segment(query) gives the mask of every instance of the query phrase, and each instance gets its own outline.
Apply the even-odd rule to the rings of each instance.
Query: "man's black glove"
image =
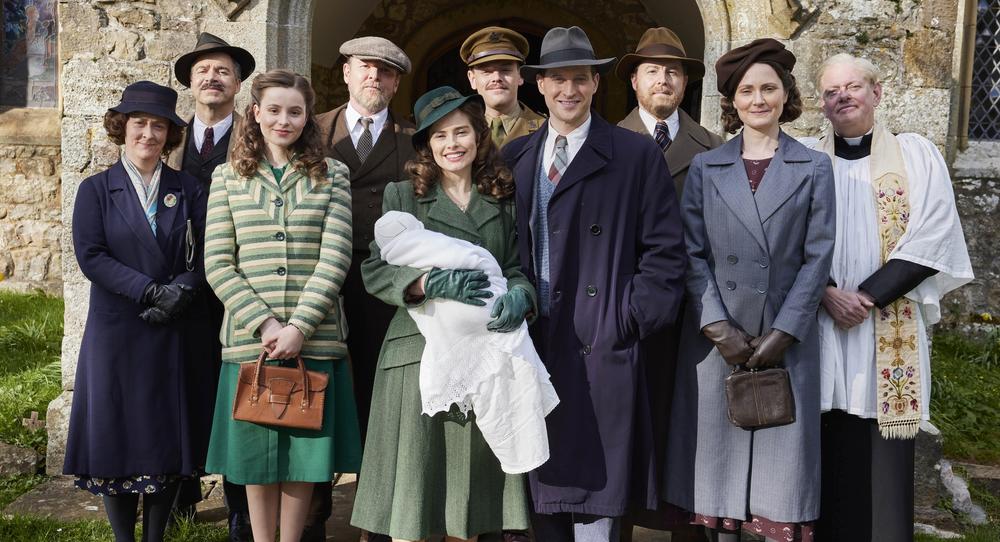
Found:
[[[702,332],[708,339],[714,343],[726,363],[730,365],[738,365],[746,363],[754,352],[750,343],[753,337],[741,329],[733,325],[728,321],[723,320],[709,324],[702,328]]]
[[[424,285],[424,294],[428,299],[437,298],[449,299],[476,306],[484,306],[487,304],[481,299],[493,297],[493,293],[487,290],[490,284],[486,273],[480,270],[462,269],[452,270],[433,268],[427,275]]]
[[[784,352],[797,341],[794,337],[780,330],[772,329],[765,334],[753,340],[750,345],[754,348],[754,353],[746,363],[747,368],[752,369],[768,367],[780,366],[783,358]]]

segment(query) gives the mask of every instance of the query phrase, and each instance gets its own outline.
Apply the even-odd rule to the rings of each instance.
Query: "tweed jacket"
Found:
[[[368,245],[373,239],[374,222],[381,216],[383,192],[387,183],[405,179],[408,175],[405,171],[405,163],[414,157],[411,136],[415,128],[412,124],[396,117],[390,112],[387,121],[372,150],[364,162],[360,162],[346,123],[344,113],[347,103],[335,109],[317,116],[317,120],[328,156],[346,165],[349,169],[352,194],[352,213],[354,225],[353,249],[367,254]]]
[[[325,180],[314,180],[289,167],[280,181],[275,179],[267,163],[262,160],[254,177],[242,178],[228,163],[216,169],[209,198],[205,248],[206,278],[226,309],[222,330],[223,362],[254,362],[261,349],[258,328],[269,317],[296,326],[306,337],[301,351],[303,358],[332,360],[346,357],[346,336],[340,299],[340,290],[351,261],[351,232],[350,193],[347,166],[326,158],[328,170]]]
[[[508,143],[520,137],[530,135],[545,125],[546,117],[536,112],[528,107],[524,104],[520,102],[521,111],[512,128],[501,143],[500,149]]]
[[[416,197],[410,181],[387,184],[383,206],[384,211],[395,210],[412,214],[420,220],[428,230],[438,232],[482,246],[494,255],[508,281],[508,289],[519,286],[531,294],[532,306],[536,306],[534,288],[521,271],[517,248],[515,212],[513,199],[501,201],[473,190],[467,213],[463,213],[436,185],[423,197]],[[399,307],[389,326],[379,363],[381,370],[420,362],[425,341],[407,310],[405,292],[409,285],[427,271],[420,269],[390,265],[382,261],[377,243],[371,242],[371,255],[362,265],[362,273],[366,288],[370,293],[388,304]]]
[[[685,111],[678,109],[679,129],[671,144],[664,153],[670,173],[673,178],[678,198],[682,196],[685,181],[691,162],[695,155],[713,149],[722,145],[724,141],[721,137],[705,128],[695,121]],[[618,126],[653,137],[647,130],[641,119],[638,106],[629,113],[626,118],[619,122]]]
[[[174,149],[169,154],[166,160],[167,165],[176,170],[183,170],[183,165],[184,153],[188,146],[192,131],[194,116],[187,119],[188,126],[184,130],[181,143]],[[229,131],[230,136],[228,145],[226,149],[226,156],[229,156],[233,150],[239,129],[242,124],[243,118],[240,114],[233,112],[233,122]]]

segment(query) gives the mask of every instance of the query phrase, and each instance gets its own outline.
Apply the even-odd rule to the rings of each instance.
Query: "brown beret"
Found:
[[[526,38],[517,32],[503,27],[491,26],[478,31],[467,38],[460,48],[460,55],[464,63],[470,67],[486,62],[498,60],[513,60],[520,64],[524,63],[529,51],[529,44]]]
[[[794,67],[796,60],[795,56],[779,41],[769,38],[763,38],[755,40],[744,46],[731,50],[720,57],[715,65],[717,77],[718,90],[723,96],[732,97],[742,77],[752,64],[763,62],[773,62],[783,67],[790,72]]]

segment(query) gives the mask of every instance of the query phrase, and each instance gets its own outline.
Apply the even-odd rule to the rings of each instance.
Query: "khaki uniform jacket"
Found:
[[[205,246],[206,278],[225,308],[222,330],[223,362],[254,362],[262,349],[257,329],[267,318],[274,317],[280,322],[295,325],[305,337],[301,353],[303,358],[332,360],[346,358],[347,351],[344,341],[346,335],[339,293],[351,261],[351,200],[347,166],[327,158],[328,173],[324,179],[317,181],[289,168],[280,182],[276,181],[267,163],[262,161],[254,177],[242,178],[228,163],[215,169],[209,198]]]
[[[387,183],[406,179],[405,163],[414,157],[411,136],[415,128],[411,123],[398,119],[390,112],[386,123],[365,162],[360,162],[346,123],[344,113],[347,103],[317,117],[327,155],[347,166],[350,171],[349,176],[353,199],[352,206],[354,224],[353,243],[354,250],[366,252],[368,245],[373,239],[374,222],[381,217],[383,191]]]
[[[521,109],[521,113],[515,122],[511,130],[500,144],[500,149],[509,142],[519,137],[530,135],[545,125],[546,117],[536,112],[529,108],[524,104],[520,103]]]
[[[184,131],[181,143],[169,154],[166,163],[172,168],[179,171],[183,171],[183,165],[184,153],[189,143],[189,139],[191,135],[194,117],[187,118],[188,127]],[[243,117],[240,114],[233,112],[233,123],[230,129],[230,136],[228,146],[226,152],[226,157],[230,156],[232,152],[238,137],[239,130],[242,124]]]
[[[684,110],[678,110],[680,127],[677,135],[664,154],[670,173],[673,178],[678,199],[681,197],[685,181],[690,164],[695,155],[713,149],[722,145],[724,141],[721,137],[711,132],[696,122]],[[653,137],[647,130],[641,119],[638,107],[635,107],[626,118],[619,122],[618,126]]]

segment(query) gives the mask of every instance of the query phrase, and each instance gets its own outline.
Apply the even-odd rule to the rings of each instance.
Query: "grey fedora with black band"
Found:
[[[206,32],[202,32],[199,36],[194,50],[179,57],[174,65],[174,73],[177,80],[185,87],[190,87],[191,69],[201,55],[212,53],[224,53],[229,55],[240,68],[240,75],[241,81],[245,81],[255,69],[255,61],[252,55],[245,49],[228,44],[225,40]]]
[[[544,37],[540,48],[539,65],[525,65],[521,67],[522,76],[531,77],[548,69],[572,66],[594,66],[600,74],[607,72],[615,61],[615,57],[602,59],[596,58],[591,42],[584,31],[576,25],[568,28],[556,27],[549,30]]]

